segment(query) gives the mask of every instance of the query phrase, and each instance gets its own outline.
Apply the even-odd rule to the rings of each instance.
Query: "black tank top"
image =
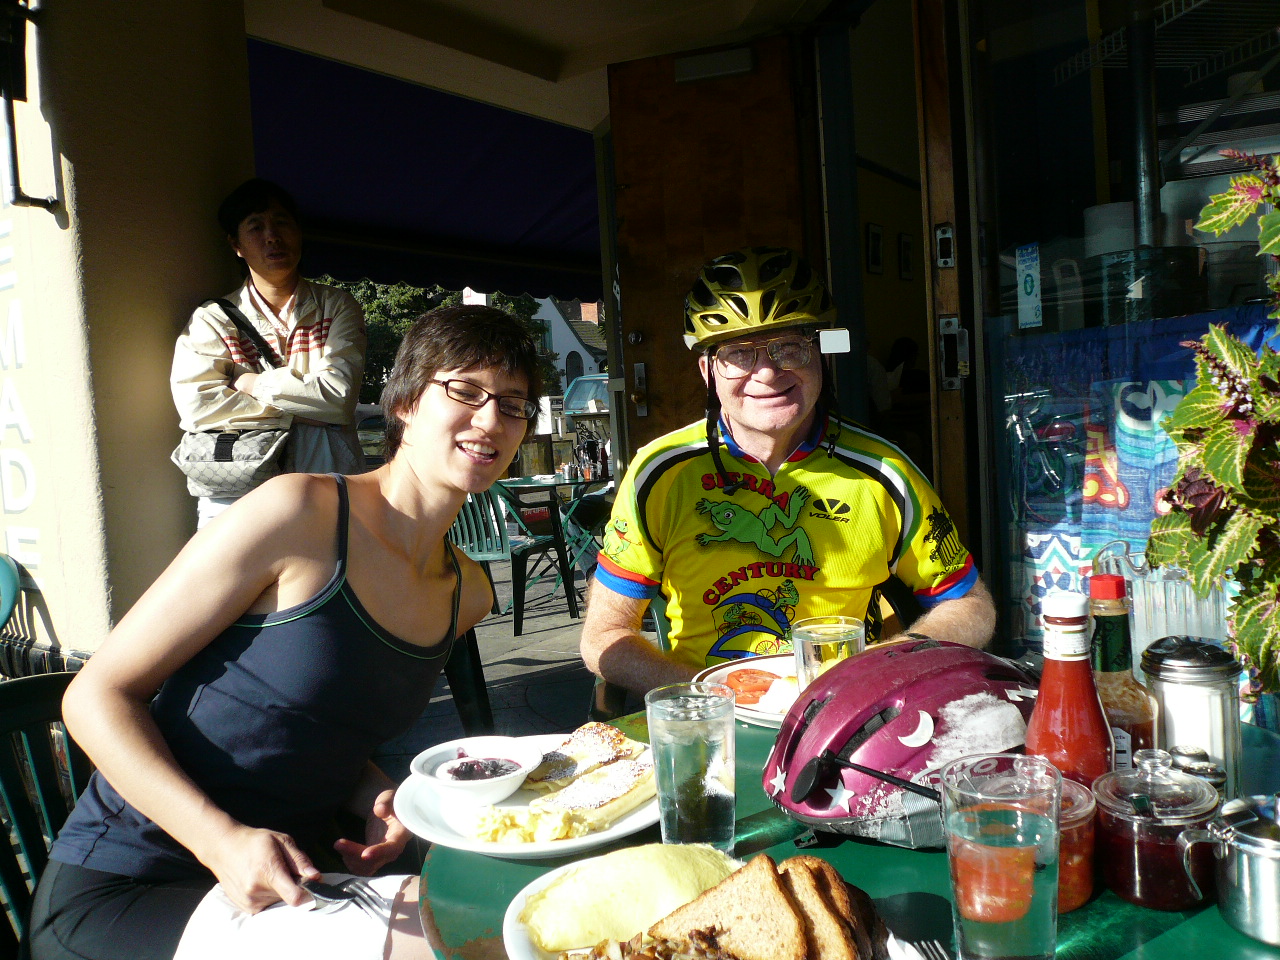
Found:
[[[286,831],[310,852],[331,845],[333,815],[347,803],[376,747],[406,731],[422,715],[455,638],[462,580],[454,547],[445,545],[456,579],[446,639],[430,649],[407,643],[384,630],[366,611],[346,580],[349,503],[344,478],[338,476],[338,565],[329,583],[312,600],[269,615],[244,615],[168,679],[153,702],[151,712],[180,766],[231,816],[248,825]],[[189,852],[120,797],[104,778],[95,773],[51,851],[54,860],[148,880],[165,880],[210,875]]]

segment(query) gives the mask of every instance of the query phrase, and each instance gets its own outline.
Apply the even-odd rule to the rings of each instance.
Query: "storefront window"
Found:
[[[1273,337],[1265,281],[1270,258],[1257,256],[1256,223],[1217,238],[1190,228],[1211,194],[1222,192],[1241,165],[1220,155],[1226,147],[1264,155],[1280,152],[1280,51],[1274,0],[1179,0],[1137,8],[1128,0],[973,0],[969,9],[970,100],[976,140],[983,357],[990,390],[996,501],[989,513],[1000,531],[998,555],[985,572],[1002,598],[1003,634],[1038,644],[1038,599],[1052,587],[1079,588],[1101,550],[1143,552],[1151,519],[1176,466],[1176,453],[1159,421],[1191,387],[1194,368],[1186,341],[1200,338],[1211,323],[1224,324],[1255,348]]]

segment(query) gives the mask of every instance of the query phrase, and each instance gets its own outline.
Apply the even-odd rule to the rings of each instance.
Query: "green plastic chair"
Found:
[[[479,495],[469,495],[451,529],[449,539],[473,560],[480,563],[489,581],[493,595],[492,613],[496,615],[502,613],[494,587],[490,562],[510,559],[511,547],[501,510],[491,494],[487,492]]]
[[[568,610],[571,617],[577,619],[580,615],[572,565],[558,507],[558,500],[551,491],[544,492],[539,499],[527,500],[519,493],[499,482],[489,491],[507,505],[507,513],[516,524],[520,534],[511,539],[511,553],[515,636],[521,635],[526,588],[541,579],[540,571],[544,562],[557,572],[553,590],[563,584]],[[546,507],[546,519],[532,521],[527,518],[525,511]]]
[[[87,758],[62,725],[62,697],[74,674],[61,672],[0,681],[0,734],[4,735],[0,748],[0,799],[4,806],[4,842],[0,842],[0,888],[8,923],[0,923],[0,960],[19,957],[20,944],[27,936],[30,907],[35,884],[47,864],[48,850],[87,781],[92,768]]]
[[[0,629],[7,625],[14,611],[21,592],[20,573],[15,561],[6,554],[0,553]]]

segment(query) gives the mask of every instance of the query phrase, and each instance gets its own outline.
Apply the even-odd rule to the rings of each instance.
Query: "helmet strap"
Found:
[[[710,453],[719,479],[724,481],[723,489],[725,493],[731,495],[737,492],[746,483],[742,479],[730,483],[720,453],[720,439],[718,425],[721,409],[715,383],[714,362],[707,363],[706,432]]]

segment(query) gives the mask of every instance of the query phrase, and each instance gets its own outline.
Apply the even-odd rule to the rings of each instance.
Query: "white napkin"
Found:
[[[295,908],[282,903],[252,915],[242,912],[231,903],[219,885],[215,885],[198,906],[186,926],[173,960],[280,960],[287,957],[304,957],[308,960],[382,960],[389,922],[376,919],[352,903],[329,910],[316,910],[314,902]],[[369,878],[371,886],[390,902],[408,878],[393,875]],[[324,881],[337,884],[351,877],[347,874],[324,874]]]

